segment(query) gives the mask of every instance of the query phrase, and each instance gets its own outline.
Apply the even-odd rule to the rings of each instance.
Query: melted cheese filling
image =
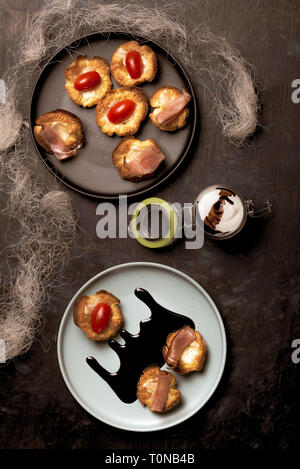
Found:
[[[94,308],[99,302],[98,298],[97,300],[89,298],[87,300],[87,304],[85,305],[84,312],[86,315],[90,315],[92,312]]]
[[[150,394],[152,399],[157,387],[157,384],[158,380],[156,379],[148,379],[143,385],[143,386]]]
[[[179,360],[183,362],[188,365],[194,364],[193,363],[195,359],[199,353],[200,348],[199,344],[196,340],[192,340],[194,341],[184,350]]]

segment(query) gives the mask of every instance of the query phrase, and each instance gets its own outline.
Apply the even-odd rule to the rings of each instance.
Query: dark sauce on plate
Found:
[[[90,356],[86,358],[88,364],[101,378],[105,380],[121,400],[126,403],[132,403],[137,399],[136,394],[138,381],[143,370],[148,366],[156,365],[160,367],[164,364],[162,349],[165,344],[168,334],[186,325],[195,328],[194,322],[189,318],[183,315],[171,311],[158,304],[150,294],[149,292],[141,288],[135,289],[135,295],[149,307],[151,311],[151,316],[140,322],[140,332],[134,336],[124,329],[120,329],[120,336],[125,340],[125,344],[121,345],[115,340],[111,338],[108,342],[110,346],[118,355],[120,359],[120,367],[117,372],[111,373],[101,366],[95,358]]]

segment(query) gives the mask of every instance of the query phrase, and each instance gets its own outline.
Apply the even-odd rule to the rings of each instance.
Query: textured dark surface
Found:
[[[161,252],[150,251],[131,240],[99,240],[95,234],[97,202],[75,193],[70,193],[80,212],[79,246],[74,248],[72,258],[65,267],[64,275],[70,281],[54,293],[45,309],[45,326],[42,334],[27,354],[0,368],[0,448],[225,448],[296,448],[299,444],[299,366],[291,362],[291,342],[300,336],[299,307],[300,294],[299,271],[299,146],[300,142],[299,125],[300,104],[294,104],[291,99],[291,82],[299,76],[299,2],[295,0],[246,0],[202,1],[184,1],[185,9],[181,14],[195,25],[204,20],[217,32],[227,37],[257,69],[263,102],[262,121],[264,128],[248,147],[237,149],[225,140],[209,111],[212,103],[196,76],[190,75],[198,95],[202,123],[197,148],[177,179],[157,194],[170,201],[191,202],[202,188],[210,184],[227,184],[237,188],[247,197],[258,198],[270,197],[274,206],[273,217],[250,222],[238,239],[216,244],[208,239],[201,250],[185,251],[183,242]],[[81,285],[93,275],[110,266],[136,260],[163,262],[190,275],[207,289],[219,306],[226,327],[228,340],[228,358],[223,379],[215,394],[201,411],[191,419],[173,429],[151,434],[134,434],[114,429],[94,419],[77,404],[67,389],[59,372],[56,355],[56,340],[60,319],[69,300]],[[42,2],[35,0],[1,0],[0,36],[5,40],[0,46],[0,75],[9,65],[16,38],[22,31],[22,21],[26,11],[34,11]],[[51,187],[52,177],[40,161],[38,166],[45,189]],[[6,229],[2,228],[1,249],[7,244]],[[156,2],[144,1],[148,5],[155,6]]]

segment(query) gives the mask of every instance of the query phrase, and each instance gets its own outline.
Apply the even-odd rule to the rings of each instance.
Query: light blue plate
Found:
[[[96,418],[112,426],[126,430],[142,432],[159,430],[171,427],[184,421],[201,409],[214,392],[221,378],[224,369],[226,357],[226,337],[223,323],[217,308],[210,297],[200,285],[184,273],[165,265],[145,262],[135,262],[120,265],[107,269],[91,279],[78,291],[69,304],[62,319],[58,336],[58,361],[64,379],[71,393],[81,406]],[[176,375],[177,384],[182,394],[182,404],[170,412],[162,415],[153,413],[137,401],[131,404],[124,404],[105,382],[87,365],[85,360],[88,355],[92,355],[106,368],[112,372],[117,371],[120,363],[117,354],[105,343],[93,342],[87,339],[85,335],[73,322],[72,312],[74,303],[79,296],[92,294],[101,289],[111,292],[121,300],[121,308],[124,318],[124,328],[133,334],[139,333],[139,322],[150,316],[150,310],[133,294],[136,287],[146,288],[161,305],[175,312],[190,316],[206,342],[208,351],[207,361],[202,372],[186,376]],[[116,336],[119,343],[125,343],[121,337]]]

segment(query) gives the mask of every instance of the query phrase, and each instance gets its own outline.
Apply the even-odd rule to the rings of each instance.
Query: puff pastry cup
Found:
[[[137,387],[137,397],[142,405],[146,406],[152,411],[157,411],[153,408],[153,404],[155,393],[157,389],[158,383],[158,375],[169,376],[169,379],[167,397],[163,409],[159,411],[162,412],[166,412],[170,410],[174,407],[179,403],[181,399],[181,395],[180,391],[176,387],[176,381],[175,377],[172,373],[162,370],[157,366],[150,366],[145,369],[142,374],[138,382]]]
[[[175,368],[171,368],[177,373],[183,375],[193,372],[201,371],[206,360],[207,350],[205,341],[201,335],[198,331],[194,331],[195,337],[193,341],[184,349],[179,359]],[[182,329],[176,331],[169,334],[166,340],[166,344],[163,348],[163,357],[168,365],[168,353],[170,348],[173,341],[177,335]]]
[[[76,155],[85,142],[83,127],[81,120],[74,114],[68,111],[61,109],[56,109],[39,116],[36,120],[36,124],[33,129],[34,135],[38,143],[49,153],[54,153],[59,160],[62,160]]]
[[[150,47],[146,45],[141,45],[136,41],[130,41],[123,44],[116,49],[112,57],[110,66],[112,75],[115,81],[121,86],[135,86],[145,82],[152,82],[156,75],[158,68],[158,63],[156,55]],[[127,69],[125,61],[126,60],[126,56],[129,51],[135,51],[139,52],[142,62],[142,72],[139,78],[132,78]]]
[[[98,102],[96,109],[96,120],[97,124],[105,134],[111,136],[115,134],[119,136],[133,135],[137,132],[142,122],[148,114],[148,99],[145,93],[139,87],[129,87],[122,87],[107,92]],[[135,108],[132,114],[123,121],[119,123],[112,123],[108,117],[108,113],[111,108],[119,102],[129,99],[135,103]]]
[[[64,73],[65,77],[65,88],[68,94],[74,103],[85,108],[95,106],[100,98],[102,98],[106,92],[110,90],[112,86],[110,75],[110,69],[106,60],[100,57],[96,56],[90,59],[85,55],[80,55],[67,67]],[[84,74],[90,71],[95,71],[99,73],[100,77],[100,82],[94,88],[82,91],[78,91],[74,86],[76,79],[83,74]]]
[[[106,341],[117,334],[123,323],[123,317],[119,307],[120,300],[110,293],[104,290],[101,290],[90,296],[85,295],[77,299],[73,309],[73,318],[74,322],[86,335],[90,340],[97,341]],[[104,330],[98,333],[94,332],[91,326],[91,317],[93,309],[99,303],[105,303],[109,305],[111,309],[111,316],[108,324]]]
[[[174,131],[180,129],[186,125],[187,120],[189,113],[188,103],[191,97],[187,92],[183,91],[183,92],[176,88],[177,87],[165,86],[157,89],[153,94],[150,99],[150,105],[154,108],[152,112],[149,116],[155,126],[165,131]],[[174,118],[164,123],[160,123],[158,115],[169,105],[179,99],[184,99],[183,103],[184,107],[181,111],[177,112]]]
[[[123,139],[113,152],[112,160],[114,165],[119,171],[121,177],[136,182],[150,178],[154,175],[162,162],[165,158],[160,148],[154,140],[150,138],[143,141],[137,139],[132,136],[128,136]]]

